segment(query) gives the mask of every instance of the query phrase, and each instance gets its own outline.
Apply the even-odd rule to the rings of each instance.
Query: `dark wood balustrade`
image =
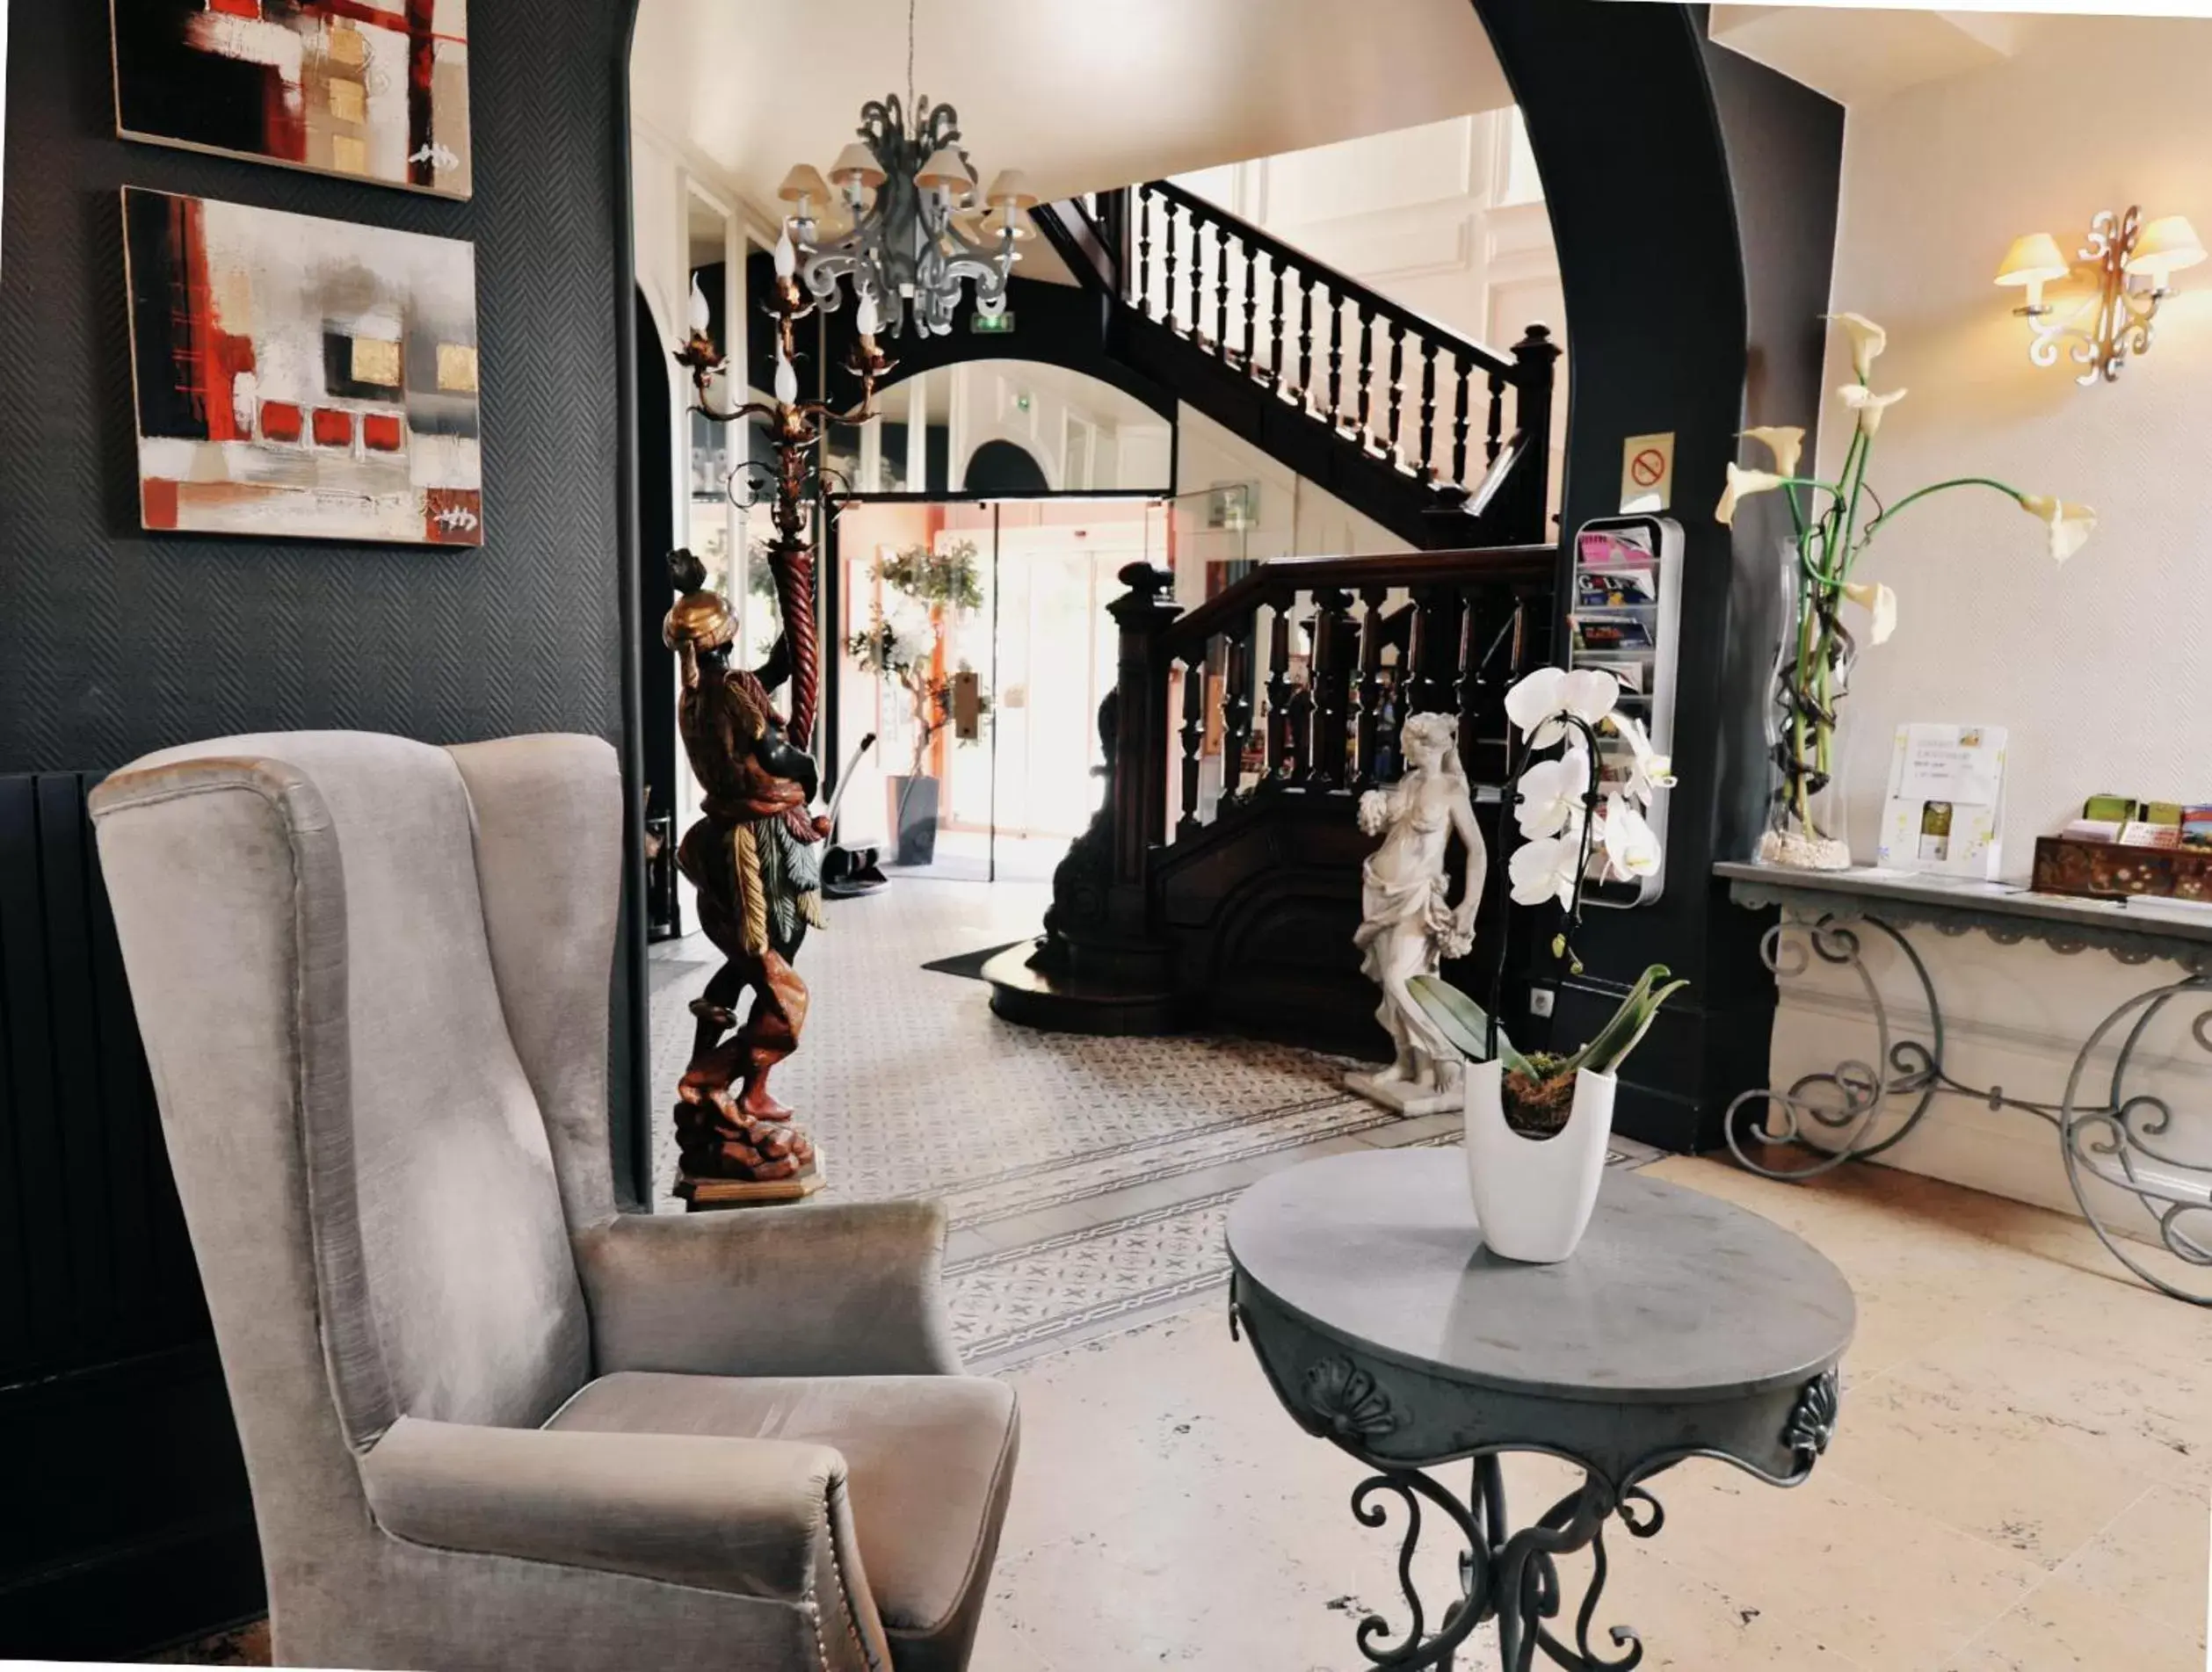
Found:
[[[1014,1020],[1112,1031],[1156,1031],[1208,1015],[1244,1028],[1363,1047],[1373,1005],[1351,945],[1359,918],[1360,859],[1373,843],[1356,831],[1357,797],[1400,777],[1399,730],[1411,714],[1442,712],[1456,717],[1461,761],[1477,788],[1505,781],[1510,730],[1503,698],[1515,677],[1549,656],[1557,552],[1550,545],[1268,561],[1187,612],[1172,600],[1168,571],[1136,563],[1120,574],[1128,590],[1110,606],[1120,631],[1119,683],[1100,717],[1108,760],[1105,806],[1056,873],[1047,938],[1035,956],[1009,952],[990,968],[996,1006]]]
[[[1439,507],[1483,518],[1503,544],[1545,539],[1552,395],[1558,348],[1546,326],[1534,325],[1505,353],[1460,337],[1179,186],[1160,180],[1099,197],[1096,208],[1055,217],[1087,227],[1091,251],[1113,245],[1121,255],[1091,264],[1129,308],[1353,442],[1368,457],[1432,493]],[[1477,398],[1485,407],[1477,451],[1469,452]]]

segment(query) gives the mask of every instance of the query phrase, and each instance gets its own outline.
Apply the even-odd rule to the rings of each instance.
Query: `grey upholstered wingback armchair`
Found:
[[[934,1204],[835,1205],[664,1218],[614,1213],[607,1140],[607,1027],[620,871],[620,800],[614,754],[596,739],[542,735],[444,749],[369,734],[243,736],[150,756],[105,783],[92,799],[100,851],[179,1191],[205,1284],[250,1474],[280,1663],[417,1668],[714,1667],[768,1672],[954,1672],[968,1656],[1017,1452],[1013,1398],[999,1383],[961,1376],[936,1292],[944,1220]]]

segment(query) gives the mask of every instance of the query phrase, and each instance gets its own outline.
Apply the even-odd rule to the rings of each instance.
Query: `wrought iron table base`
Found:
[[[2153,1022],[2173,1003],[2204,1005],[2189,1027],[2196,1044],[2212,1053],[2212,971],[2203,970],[2133,995],[2100,1021],[2077,1053],[2063,1094],[2056,1103],[2017,1097],[1999,1086],[1978,1087],[1959,1081],[1945,1068],[1945,1029],[1940,1001],[1925,961],[1897,926],[1869,912],[1803,908],[1784,903],[1784,918],[1763,937],[1762,958],[1779,978],[1803,974],[1816,958],[1856,974],[1875,1018],[1877,1039],[1875,1060],[1845,1059],[1830,1070],[1803,1075],[1787,1087],[1748,1090],[1731,1102],[1724,1118],[1725,1137],[1737,1161],[1752,1173],[1791,1183],[1890,1150],[1918,1127],[1939,1094],[2032,1113],[2055,1129],[2074,1197],[2085,1220],[2111,1255],[2143,1283],[2177,1299],[2212,1306],[2212,1289],[2187,1287],[2147,1267],[2127,1237],[2109,1225],[2094,1185],[2103,1184],[2135,1198],[2150,1216],[2163,1248],[2188,1267],[2212,1270],[2212,1163],[2186,1159],[2165,1145],[2175,1112],[2164,1098],[2150,1093],[2128,1094],[2125,1084],[2135,1051]],[[1897,949],[1919,985],[1931,1019],[1926,1040],[1895,1037],[1884,997],[1865,963],[1860,928],[1878,932]],[[1778,1164],[1749,1153],[1747,1140],[1794,1152],[1803,1160]],[[1913,1101],[1895,1129],[1873,1140],[1876,1121],[1906,1098]],[[2119,1043],[2108,1079],[2092,1069],[2092,1058],[2114,1037]],[[2119,944],[2107,946],[2123,963],[2142,964],[2158,953]],[[2063,952],[2078,952],[2090,941],[2048,933],[2041,937]],[[1938,931],[1958,936],[1976,924],[1936,922]],[[2000,941],[2015,941],[2033,931],[2007,932],[1981,925]],[[1815,1144],[1807,1122],[1833,1141]]]
[[[1403,1521],[1396,1571],[1408,1618],[1401,1636],[1384,1615],[1369,1612],[1357,1625],[1356,1643],[1367,1661],[1380,1668],[1454,1672],[1457,1653],[1478,1627],[1495,1619],[1502,1672],[1532,1672],[1538,1653],[1569,1672],[1632,1672],[1645,1651],[1637,1632],[1623,1624],[1605,1627],[1612,1654],[1592,1646],[1608,1573],[1604,1530],[1616,1516],[1635,1538],[1650,1538],[1662,1529],[1665,1514],[1649,1482],[1692,1456],[1722,1459],[1772,1486],[1789,1487],[1807,1480],[1833,1430],[1840,1393],[1839,1377],[1830,1370],[1803,1388],[1784,1437],[1794,1459],[1789,1473],[1777,1475],[1725,1451],[1702,1448],[1669,1451],[1638,1464],[1617,1486],[1599,1470],[1544,1446],[1504,1444],[1473,1456],[1469,1495],[1463,1503],[1426,1470],[1382,1462],[1338,1436],[1337,1444],[1379,1471],[1353,1489],[1352,1514],[1364,1527],[1381,1528],[1392,1518],[1383,1495],[1395,1494]],[[1552,1505],[1534,1525],[1510,1534],[1500,1458],[1508,1451],[1541,1451],[1582,1468],[1583,1484]],[[1434,1633],[1413,1572],[1414,1558],[1424,1531],[1424,1502],[1443,1514],[1466,1547],[1459,1557],[1460,1596],[1444,1610]],[[1571,1641],[1552,1627],[1565,1606],[1557,1560],[1588,1548],[1593,1556],[1592,1578],[1574,1614]]]

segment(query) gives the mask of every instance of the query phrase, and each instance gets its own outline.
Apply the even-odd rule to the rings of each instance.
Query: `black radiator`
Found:
[[[231,1622],[262,1607],[262,1582],[245,1475],[192,1254],[175,1194],[84,803],[99,774],[0,775],[0,1658],[120,1658]]]

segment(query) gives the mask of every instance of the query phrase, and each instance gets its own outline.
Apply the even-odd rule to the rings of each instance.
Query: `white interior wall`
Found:
[[[2207,655],[2207,434],[2212,434],[2212,267],[2185,271],[2160,314],[2155,346],[2114,384],[2078,387],[2070,371],[2029,365],[2017,294],[1991,282],[1997,262],[2015,235],[2044,228],[2071,251],[2097,210],[2137,204],[2212,230],[2212,21],[2046,19],[2015,57],[1949,80],[1914,87],[1848,113],[1833,303],[1885,325],[1890,343],[1873,381],[1910,392],[1883,419],[1872,480],[1893,500],[1900,492],[1952,475],[1987,475],[2096,506],[2101,518],[2094,540],[2062,568],[2044,554],[2039,527],[1997,494],[1962,490],[1922,503],[1888,529],[1858,572],[1897,590],[1902,613],[1895,638],[1861,655],[1849,706],[1849,756],[1845,768],[1855,858],[1870,864],[1895,727],[1908,720],[1978,721],[2009,727],[2004,872],[2024,879],[2034,840],[2102,791],[2179,801],[2212,799],[2212,755],[2199,724],[2212,711],[2212,655]],[[2176,966],[2121,967],[2102,952],[2067,957],[2032,945],[1914,935],[1942,996],[1952,1068],[1962,1079],[2056,1100],[2078,1044],[2112,1007]],[[1949,1097],[1889,1159],[1898,1165],[2034,1202],[2071,1205],[2052,1133],[2033,1117]],[[1822,968],[1784,982],[1772,1053],[1776,1084],[1845,1057],[1875,1058],[1869,1015],[1849,974]],[[2152,1055],[2189,1065],[2176,1109],[2203,1123],[2206,1060],[2194,1047],[2155,1039]],[[1914,1010],[1910,971],[1882,948],[1875,959],[1884,993]],[[2125,105],[2156,119],[2116,120],[2085,88],[2125,88]],[[2176,1089],[2179,1065],[2145,1075],[2142,1089]],[[1846,432],[1833,426],[1820,461],[1832,474]],[[1849,380],[1839,345],[1831,345],[1827,385]]]

